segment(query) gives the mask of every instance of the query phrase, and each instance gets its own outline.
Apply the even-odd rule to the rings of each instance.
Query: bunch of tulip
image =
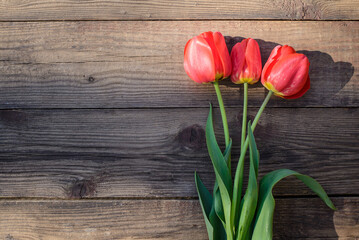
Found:
[[[249,38],[235,45],[229,54],[224,38],[220,32],[205,32],[189,40],[184,48],[184,68],[189,77],[197,83],[213,83],[217,95],[222,118],[226,147],[223,152],[219,146],[215,136],[212,118],[212,105],[210,109],[206,129],[206,141],[209,154],[214,170],[216,179],[212,193],[206,188],[197,173],[195,173],[195,182],[208,234],[210,240],[268,240],[272,239],[273,214],[275,203],[272,193],[273,186],[282,179],[288,176],[295,176],[316,193],[331,209],[335,210],[335,207],[320,184],[310,177],[288,169],[276,170],[267,174],[258,182],[259,155],[253,133],[260,117],[272,94],[287,99],[293,99],[301,97],[310,88],[309,69],[309,62],[306,56],[298,53],[290,46],[277,46],[273,50],[262,71],[260,50],[257,42]],[[233,83],[244,84],[244,98],[241,143],[241,151],[233,181],[231,173],[231,152],[232,142],[229,136],[228,125],[224,106],[218,82],[230,76]],[[256,84],[260,78],[264,87],[268,89],[268,94],[252,123],[247,121],[247,96],[248,84]],[[247,188],[242,198],[242,191],[244,163],[248,146],[249,148],[249,170]]]

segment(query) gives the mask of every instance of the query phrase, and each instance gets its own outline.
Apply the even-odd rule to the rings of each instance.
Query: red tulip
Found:
[[[237,43],[233,48],[231,52],[232,70],[231,81],[237,84],[246,83],[252,84],[257,83],[261,75],[262,66],[261,59],[260,50],[258,44],[254,39],[248,38],[249,39],[244,39],[241,43]]]
[[[292,47],[286,45],[281,47],[280,45],[274,48],[268,60],[263,69],[261,81],[264,86],[269,90],[273,91],[275,95],[288,99],[293,99],[298,98],[302,96],[307,92],[310,87],[310,81],[308,72],[310,64],[308,58],[304,54],[300,54],[296,53]]]
[[[232,68],[229,53],[223,35],[219,32],[205,32],[189,40],[186,45],[184,51],[184,68],[189,77],[196,82],[201,83],[205,83],[214,82],[222,79],[228,77],[231,73]]]

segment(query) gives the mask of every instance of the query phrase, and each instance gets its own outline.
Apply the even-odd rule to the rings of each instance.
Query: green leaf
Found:
[[[216,179],[215,181],[213,193],[213,201],[212,208],[210,212],[208,217],[211,224],[213,228],[213,239],[216,240],[221,240],[226,238],[224,227],[225,225],[223,207],[220,194],[218,184]],[[226,160],[228,166],[228,164],[229,159],[231,151],[232,141],[230,138],[230,143],[225,150],[223,154]],[[217,211],[214,209],[217,208]]]
[[[225,220],[223,206],[222,201],[220,195],[217,179],[215,182],[213,193],[213,203],[215,211],[218,217],[225,226]],[[230,143],[229,144],[225,150],[223,154],[225,160],[227,164],[227,166],[229,166],[230,156],[231,153],[232,139],[230,139]]]
[[[224,226],[221,221],[218,217],[214,209],[214,207],[212,204],[212,208],[209,217],[210,222],[213,227],[213,239],[216,240],[221,240],[226,238],[226,236]],[[215,198],[214,196],[213,199],[213,203],[214,205]]]
[[[232,185],[231,174],[227,166],[227,163],[220,149],[215,136],[212,117],[212,107],[210,104],[210,109],[206,127],[206,138],[207,148],[213,165],[214,169],[218,173],[220,178],[218,179],[222,180],[229,194],[232,194]],[[229,146],[229,150],[231,147],[231,140]]]
[[[210,109],[206,127],[206,139],[208,152],[211,159],[219,189],[222,202],[223,209],[225,220],[225,225],[227,236],[232,236],[233,234],[231,222],[230,218],[231,210],[231,200],[232,190],[233,186],[232,185],[231,174],[229,170],[225,159],[217,143],[214,131],[212,116],[212,107],[210,104]],[[231,141],[228,147],[231,148]]]
[[[232,140],[232,139],[230,139],[229,143],[224,152],[223,151],[223,156],[226,162],[226,163],[228,167],[231,160],[230,158],[231,154]],[[230,172],[230,169],[229,170]]]
[[[205,221],[209,240],[214,240],[213,236],[213,232],[214,230],[212,225],[209,219],[210,212],[212,207],[212,204],[213,200],[211,195],[207,189],[204,185],[198,174],[195,171],[195,179],[196,187],[199,198],[200,203]]]
[[[310,177],[288,169],[279,169],[271,172],[264,176],[260,183],[260,195],[257,214],[255,226],[252,237],[252,240],[271,240],[273,234],[272,230],[273,226],[273,216],[275,204],[274,198],[272,194],[272,190],[276,183],[277,183],[282,179],[289,176],[295,176],[308,186],[312,190],[325,202],[327,206],[334,210],[336,210],[334,205],[329,198],[324,190],[321,186],[317,181]]]
[[[217,187],[214,192],[213,194],[214,198],[213,205],[216,213],[218,217],[221,221],[224,227],[225,225],[225,218],[224,214],[223,205],[221,198],[220,190],[219,189],[218,184],[216,181]]]
[[[241,204],[240,217],[236,234],[236,240],[246,240],[248,237],[252,222],[254,217],[258,199],[258,186],[257,179],[259,163],[259,152],[258,152],[253,133],[251,128],[251,124],[249,121],[248,126],[248,132],[250,155],[250,170],[249,175],[248,186],[246,192],[244,196]]]

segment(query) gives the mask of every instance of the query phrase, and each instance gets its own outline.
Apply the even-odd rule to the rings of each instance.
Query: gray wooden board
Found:
[[[214,30],[221,31],[227,38],[229,49],[244,36],[258,39],[262,52],[264,63],[274,47],[279,44],[288,44],[307,55],[311,63],[310,75],[311,79],[311,89],[304,97],[296,100],[286,101],[275,97],[268,106],[275,107],[359,107],[359,50],[359,21],[337,21],[327,22],[307,21],[303,22],[265,21],[154,21],[147,22],[129,21],[114,21],[74,22],[0,22],[0,108],[116,108],[169,107],[207,107],[210,100],[215,102],[214,86],[197,84],[188,78],[183,68],[183,49],[188,40],[203,31]],[[242,106],[242,85],[235,85],[226,80],[221,87],[225,104],[232,107]],[[260,83],[249,87],[249,106],[260,106],[267,92]]]
[[[5,197],[57,197],[61,198],[102,197],[191,197],[196,196],[193,173],[197,169],[207,186],[211,186],[214,176],[206,148],[204,128],[209,108],[187,108],[183,109],[83,110],[0,110],[0,196]],[[359,194],[358,167],[359,128],[358,124],[359,110],[355,108],[267,108],[263,114],[255,131],[256,138],[261,156],[260,175],[279,168],[290,168],[315,177],[330,194],[354,195]],[[229,122],[230,134],[234,141],[233,154],[234,167],[239,155],[242,109],[230,107],[227,112]],[[303,184],[294,179],[290,179],[276,188],[276,195],[312,195]],[[223,147],[223,139],[219,109],[214,109],[214,118],[218,140]],[[258,108],[249,108],[249,119],[253,119]]]
[[[190,239],[203,240],[207,239],[204,223],[198,200],[102,200],[62,201],[54,200],[50,201],[44,200],[1,200],[0,205],[0,237],[4,239],[87,239],[91,240],[104,239]],[[333,199],[339,211],[334,212],[324,205],[319,198],[277,199],[274,220],[274,239],[311,239],[357,239],[359,235],[359,198],[345,198],[337,197]]]
[[[266,19],[322,20],[335,19],[358,20],[359,12],[358,8],[359,2],[356,0],[338,0],[334,1],[318,0],[277,0],[273,1],[269,0],[254,0],[250,1],[240,0],[199,0],[195,1],[191,0],[178,1],[164,0],[141,1],[121,0],[102,1],[98,0],[89,1],[63,0],[30,1],[16,0],[0,1],[0,20],[5,21],[54,20],[143,20],[166,19]]]

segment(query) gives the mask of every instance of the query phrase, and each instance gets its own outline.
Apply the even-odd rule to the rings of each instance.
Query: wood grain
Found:
[[[190,239],[203,240],[207,239],[204,223],[199,205],[197,200],[111,200],[91,201],[87,200],[81,201],[56,201],[34,200],[30,201],[20,200],[13,201],[3,200],[0,204],[0,237],[7,239],[51,239],[55,240],[66,239],[178,239]],[[288,240],[293,239],[355,239],[359,237],[359,198],[332,198],[339,211],[334,212],[324,205],[320,199],[314,198],[304,199],[276,199],[274,239]]]
[[[183,49],[187,40],[201,32],[211,30],[220,30],[227,38],[229,49],[244,36],[258,39],[262,52],[263,64],[271,51],[277,44],[288,44],[305,53],[310,59],[311,89],[304,97],[293,101],[287,101],[274,97],[269,106],[282,107],[308,106],[313,107],[359,107],[359,50],[359,21],[348,21],[320,22],[254,21],[131,21],[119,22],[113,21],[91,22],[0,22],[0,108],[121,108],[176,107],[208,107],[208,101],[216,102],[213,86],[196,84],[188,78],[183,69]],[[222,92],[227,106],[235,107],[240,105],[242,97],[240,86],[232,84],[223,80]],[[257,106],[261,104],[266,93],[260,83],[250,87],[250,106]]]
[[[214,175],[205,145],[204,126],[210,101],[218,106],[212,85],[197,85],[189,79],[183,69],[183,49],[187,40],[201,32],[210,30],[223,32],[229,49],[244,37],[256,38],[261,46],[263,64],[276,44],[287,44],[307,55],[310,61],[311,90],[302,99],[287,101],[273,97],[255,132],[261,156],[260,177],[274,169],[289,168],[315,177],[330,195],[338,209],[335,213],[328,208],[295,178],[286,179],[275,187],[276,205],[274,239],[285,240],[354,240],[359,239],[359,120],[359,0],[326,0],[199,0],[195,1],[141,0],[78,1],[73,0],[1,0],[0,5],[0,240],[41,239],[61,240],[66,239],[207,239],[204,223],[194,186],[193,172],[198,171],[206,186],[213,186]],[[227,81],[221,83],[232,136],[235,143],[232,156],[234,167],[239,154],[241,120],[242,88]],[[249,119],[253,118],[266,93],[261,84],[249,87]],[[216,132],[218,140],[223,142],[219,111],[215,109]],[[275,20],[318,20],[314,21],[279,21]]]
[[[342,19],[353,20],[358,19],[359,13],[357,0],[339,0],[335,1],[315,0],[296,0],[292,1],[286,0],[266,0],[262,1],[258,0],[249,1],[241,0],[226,0],[222,1],[216,0],[187,0],[174,2],[169,0],[154,0],[150,1],[144,0],[137,1],[123,0],[115,0],[105,1],[95,0],[91,1],[61,0],[4,0],[0,2],[0,20],[5,21],[54,20],[145,20],[168,19],[292,19],[299,20],[306,19],[315,20]]]
[[[0,196],[5,197],[41,197],[54,198],[121,197],[196,197],[193,173],[197,170],[209,188],[214,178],[212,168],[205,145],[204,127],[209,108],[181,109],[87,110],[0,110]],[[256,138],[261,155],[260,175],[279,168],[289,168],[315,177],[330,194],[354,195],[359,193],[358,167],[359,127],[359,110],[354,108],[271,108],[265,110],[255,132]],[[227,110],[231,137],[234,142],[233,155],[234,163],[238,159],[242,116],[241,109],[233,108]],[[276,187],[276,195],[312,195],[313,193],[297,180],[291,178]],[[223,137],[219,110],[215,109],[215,123],[218,140],[223,143]],[[253,119],[257,109],[250,108],[248,118]]]

